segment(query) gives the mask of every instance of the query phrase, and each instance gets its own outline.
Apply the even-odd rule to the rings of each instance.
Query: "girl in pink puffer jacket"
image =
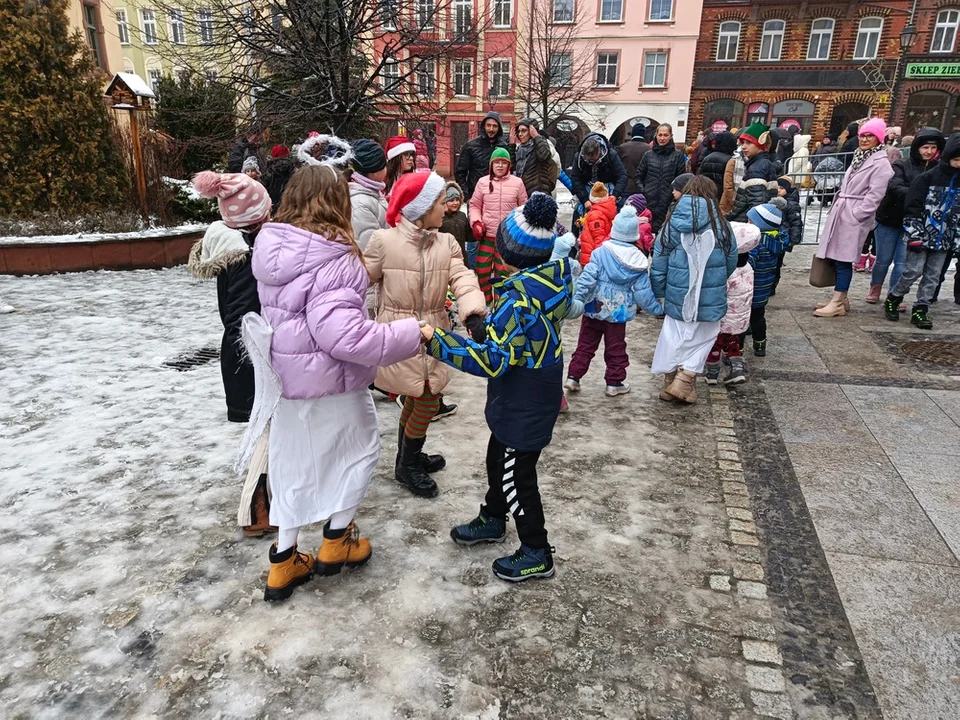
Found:
[[[748,262],[749,252],[758,245],[761,235],[759,227],[749,223],[731,222],[737,244],[738,254],[737,268],[727,280],[727,312],[720,322],[720,332],[707,360],[705,371],[707,385],[717,385],[722,363],[722,357],[725,353],[730,365],[730,371],[724,379],[724,385],[733,385],[745,382],[747,378],[742,356],[740,341],[741,334],[745,333],[750,323],[751,309],[754,291],[754,270]]]
[[[255,416],[269,416],[269,482],[273,493],[269,521],[279,528],[278,542],[270,549],[270,570],[264,597],[269,601],[285,599],[314,573],[329,575],[366,562],[372,553],[369,541],[360,537],[352,518],[367,489],[379,457],[380,441],[377,416],[369,389],[378,368],[416,356],[421,347],[421,332],[415,317],[384,324],[369,320],[365,301],[369,279],[352,232],[348,182],[331,163],[300,168],[286,187],[283,206],[273,220],[263,226],[253,251],[252,268],[258,284],[262,318],[246,316],[243,335],[258,371]],[[317,557],[296,551],[299,527],[329,519]]]

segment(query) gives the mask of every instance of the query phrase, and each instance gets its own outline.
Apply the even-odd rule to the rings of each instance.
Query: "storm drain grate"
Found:
[[[901,344],[901,351],[910,358],[934,364],[960,368],[960,343],[945,341],[912,341]]]
[[[174,369],[179,372],[184,372],[192,370],[215,361],[219,358],[219,347],[206,347],[190,352],[184,353],[173,358],[163,362],[164,366]]]

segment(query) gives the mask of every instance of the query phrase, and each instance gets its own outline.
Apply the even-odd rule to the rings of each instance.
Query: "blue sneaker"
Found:
[[[544,578],[553,576],[555,572],[555,566],[552,558],[553,548],[536,549],[522,544],[518,550],[512,555],[495,560],[492,567],[494,573],[498,578],[512,582],[521,582],[533,578]]]
[[[506,519],[488,516],[482,508],[479,515],[469,523],[453,527],[450,533],[452,539],[459,545],[470,546],[485,542],[490,543],[494,542],[501,543],[505,541],[506,535]]]

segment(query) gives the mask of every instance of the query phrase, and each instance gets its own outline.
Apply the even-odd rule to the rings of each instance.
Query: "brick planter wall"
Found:
[[[63,243],[42,243],[0,244],[0,274],[25,275],[102,270],[155,269],[175,266],[186,262],[191,247],[203,236],[202,232],[145,238],[141,240],[113,240]]]

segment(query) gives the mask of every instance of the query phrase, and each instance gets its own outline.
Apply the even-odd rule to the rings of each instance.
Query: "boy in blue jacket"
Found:
[[[478,516],[470,522],[453,528],[450,535],[457,544],[468,545],[505,541],[507,512],[513,515],[521,544],[517,551],[492,563],[495,576],[513,582],[554,575],[553,549],[549,546],[537,476],[537,463],[542,450],[550,443],[562,400],[563,358],[559,327],[572,306],[572,284],[569,259],[550,260],[554,248],[557,205],[551,197],[537,191],[525,205],[509,214],[499,226],[496,241],[498,252],[512,274],[502,282],[499,297],[481,332],[468,339],[447,331],[423,327],[429,354],[458,370],[489,379],[485,415],[491,433],[486,454],[488,489]]]
[[[580,391],[580,379],[585,375],[602,339],[604,346],[606,396],[613,397],[630,392],[630,387],[625,381],[629,362],[625,337],[626,324],[636,316],[638,306],[654,316],[661,316],[663,312],[651,289],[648,276],[648,260],[639,249],[639,218],[635,207],[626,204],[614,219],[610,237],[595,250],[577,283],[574,300],[584,302],[585,308],[577,347],[571,360],[565,388],[572,392]]]

